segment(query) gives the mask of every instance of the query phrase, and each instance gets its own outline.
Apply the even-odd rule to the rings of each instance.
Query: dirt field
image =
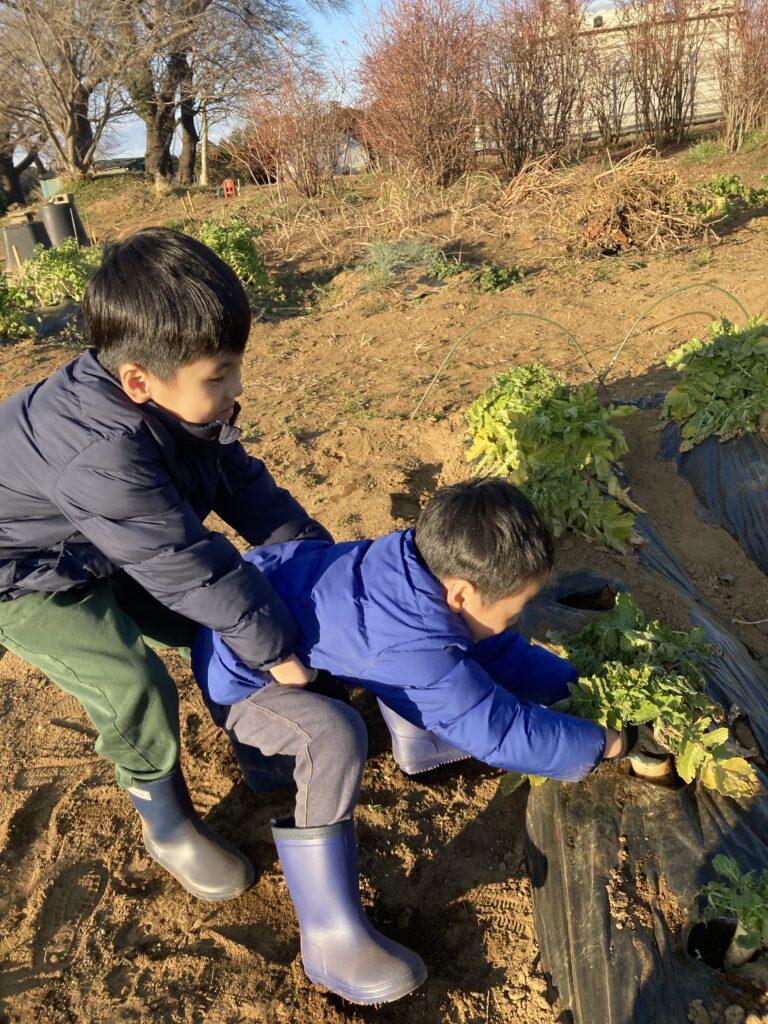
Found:
[[[338,1024],[355,1020],[399,1024],[551,1024],[568,1020],[542,970],[533,927],[524,845],[524,791],[505,799],[498,791],[500,772],[466,761],[413,781],[395,769],[374,702],[362,693],[354,701],[369,725],[370,753],[357,820],[364,901],[377,927],[421,952],[430,978],[416,994],[388,1007],[359,1009],[311,986],[301,971],[296,923],[271,840],[269,819],[290,812],[290,792],[256,796],[243,785],[225,739],[210,722],[183,660],[167,655],[182,695],[184,766],[200,814],[253,858],[258,878],[251,892],[214,908],[189,896],[145,856],[130,801],[113,784],[110,767],[91,752],[95,733],[75,702],[7,652],[0,660],[0,1021],[18,1024],[157,1022],[164,1024]],[[549,216],[534,205],[507,216],[502,232],[498,214],[436,215],[428,229],[441,246],[530,268],[523,284],[498,294],[479,295],[462,275],[437,288],[412,276],[381,292],[366,290],[359,275],[341,268],[354,251],[329,255],[308,236],[290,242],[264,235],[273,266],[330,281],[310,315],[271,317],[255,325],[246,357],[242,420],[249,449],[340,539],[375,535],[411,525],[423,501],[441,484],[465,477],[463,410],[502,368],[539,360],[572,381],[588,380],[590,373],[566,336],[533,319],[497,319],[463,342],[415,421],[408,418],[453,341],[484,319],[515,311],[552,317],[577,336],[595,366],[605,367],[636,317],[671,288],[710,280],[734,293],[751,314],[767,311],[768,219],[753,215],[701,250],[591,262],[568,256]],[[766,619],[768,581],[724,532],[704,525],[695,515],[691,490],[657,455],[656,413],[642,411],[622,422],[631,450],[624,463],[633,493],[724,621]],[[726,296],[704,289],[688,291],[659,307],[636,331],[608,381],[607,396],[628,399],[663,390],[670,378],[662,360],[669,349],[699,332],[714,314],[739,315]],[[682,624],[678,606],[637,562],[566,536],[558,547],[561,568],[591,567],[624,579],[646,612]],[[96,200],[86,206],[91,226],[103,237],[180,216],[179,198],[147,195]],[[0,346],[0,399],[46,375],[76,354],[76,343],[24,342]],[[702,180],[727,169],[756,185],[767,161],[765,151],[682,170]],[[768,627],[733,624],[734,632],[768,665]],[[198,196],[200,209],[215,208],[215,198]]]

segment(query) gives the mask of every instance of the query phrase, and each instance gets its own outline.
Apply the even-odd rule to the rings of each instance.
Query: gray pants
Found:
[[[367,751],[367,732],[363,720],[355,710],[340,701],[304,690],[300,687],[271,683],[234,705],[209,705],[215,721],[242,745],[255,747],[265,756],[286,755],[295,758],[294,779],[297,787],[295,825],[300,828],[329,825],[350,817],[357,803]]]

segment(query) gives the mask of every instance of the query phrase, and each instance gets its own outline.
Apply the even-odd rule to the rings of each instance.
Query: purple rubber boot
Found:
[[[272,829],[284,875],[299,921],[303,969],[310,981],[322,985],[353,1003],[364,1004],[392,1002],[416,989],[426,978],[426,966],[417,954],[377,932],[366,917],[360,901],[357,853],[353,824],[350,818],[328,826],[295,829],[292,818],[272,822]]]
[[[394,760],[405,774],[412,775],[424,772],[444,764],[460,761],[471,756],[442,740],[431,731],[413,725],[404,718],[389,708],[379,698],[378,702],[381,712],[392,738],[392,751]]]

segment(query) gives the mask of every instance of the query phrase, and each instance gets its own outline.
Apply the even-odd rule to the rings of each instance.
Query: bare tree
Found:
[[[182,151],[179,160],[178,181],[191,182],[196,162],[197,146],[211,120],[232,112],[233,97],[260,76],[266,63],[279,50],[303,52],[310,37],[301,0],[120,0],[126,13],[125,26],[126,83],[137,114],[144,120],[147,131],[146,167],[149,172],[161,177],[172,174],[171,146],[177,126],[181,129]],[[313,0],[316,8],[343,7],[345,0]]]
[[[699,56],[708,30],[709,22],[704,9],[705,0],[617,0],[617,11],[626,35],[626,49],[632,77],[638,127],[648,141],[658,147],[666,143],[678,143],[683,140],[692,122]]]
[[[715,46],[715,60],[719,84],[723,124],[722,137],[728,151],[732,152],[740,148],[749,132],[768,123],[768,12],[768,2],[764,0],[739,0],[725,18],[724,32],[718,34],[718,41]]]
[[[498,145],[503,163],[510,171],[517,171],[528,159],[547,153],[558,153],[580,139],[585,99],[585,85],[588,62],[587,47],[582,29],[586,0],[500,0],[486,31],[484,82],[484,110],[491,138]]]
[[[286,57],[275,80],[271,82],[269,91],[254,88],[249,95],[249,109],[244,118],[243,141],[239,156],[243,160],[244,150],[254,179],[258,173],[281,180],[290,180],[302,196],[317,196],[331,183],[339,154],[340,135],[344,116],[343,109],[330,98],[328,80],[321,70]]]
[[[98,144],[108,123],[128,112],[122,96],[115,59],[115,28],[119,10],[114,0],[14,0],[10,3],[0,3],[0,57],[10,77],[11,91],[0,87],[0,111],[28,134],[46,137],[55,151],[58,161],[67,173],[75,175],[85,173],[92,164]]]
[[[425,179],[445,185],[465,171],[474,162],[480,90],[480,18],[473,0],[383,0],[376,21],[370,23],[358,72],[368,109],[367,130],[369,143],[376,153],[385,153],[414,167]]]
[[[606,147],[618,141],[623,133],[625,116],[633,95],[631,67],[624,46],[624,33],[612,33],[608,35],[595,35],[590,37],[586,84],[586,106],[590,119],[596,127],[601,141]]]

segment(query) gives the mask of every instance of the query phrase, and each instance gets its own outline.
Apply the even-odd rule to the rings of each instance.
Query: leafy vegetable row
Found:
[[[622,431],[611,422],[634,411],[630,406],[601,406],[593,386],[569,387],[539,363],[502,372],[490,387],[472,404],[467,414],[471,446],[466,458],[475,462],[477,470],[503,474],[522,488],[550,523],[556,536],[569,527],[620,550],[632,540],[636,506],[632,503],[614,470],[614,464],[628,450]]]
[[[658,744],[673,755],[678,776],[686,783],[695,782],[736,799],[755,795],[760,786],[754,767],[731,747],[723,709],[705,693],[704,659],[722,654],[706,642],[701,628],[678,632],[657,621],[648,621],[629,595],[619,594],[615,608],[573,636],[556,636],[561,652],[581,673],[578,682],[570,685],[570,695],[557,709],[620,730],[628,725],[649,724]],[[524,780],[521,776],[512,776],[504,786],[510,792]],[[532,777],[532,785],[542,781]]]

